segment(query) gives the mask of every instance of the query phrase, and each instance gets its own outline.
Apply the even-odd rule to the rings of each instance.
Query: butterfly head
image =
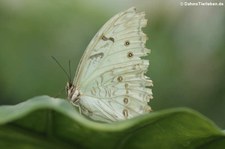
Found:
[[[66,89],[68,98],[73,105],[78,106],[79,105],[79,101],[80,93],[78,89],[73,84],[69,82],[67,82]]]

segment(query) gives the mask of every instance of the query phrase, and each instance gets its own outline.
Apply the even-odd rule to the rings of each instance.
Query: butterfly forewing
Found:
[[[146,26],[147,22],[144,13],[137,13],[134,7],[118,14],[112,18],[102,27],[89,44],[81,60],[73,83],[80,90],[80,106],[82,112],[95,120],[103,121],[107,122],[131,118],[150,111],[150,107],[148,105],[149,100],[152,98],[152,90],[148,87],[152,86],[152,81],[144,75],[147,72],[149,61],[141,58],[142,56],[146,56],[151,50],[145,48],[146,36],[142,31],[142,27]]]

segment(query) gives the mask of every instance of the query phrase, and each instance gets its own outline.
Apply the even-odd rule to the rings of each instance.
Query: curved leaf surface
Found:
[[[149,148],[166,149],[201,148],[209,149],[213,148],[225,148],[225,133],[221,130],[211,121],[202,115],[192,110],[185,108],[179,108],[154,112],[132,119],[124,121],[116,122],[109,124],[95,122],[79,114],[79,113],[71,104],[64,100],[47,96],[39,96],[15,105],[0,106],[0,148],[6,147],[15,148],[28,148],[33,149],[40,148],[44,149],[51,148],[69,148],[74,148],[95,149],[99,148],[118,149],[142,149]]]

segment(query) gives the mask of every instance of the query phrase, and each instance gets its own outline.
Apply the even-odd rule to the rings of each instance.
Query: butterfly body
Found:
[[[78,106],[79,104],[80,91],[76,88],[77,87],[72,84],[73,83],[67,82],[66,88],[68,97],[67,97],[71,102],[73,105]]]
[[[140,29],[146,25],[147,21],[144,17],[145,13],[137,13],[133,7],[116,15],[107,22],[94,37],[83,54],[76,73],[74,81],[67,84],[67,90],[68,98],[72,104],[79,107],[81,113],[97,121],[109,122],[127,119],[137,116],[141,114],[148,113],[151,109],[148,105],[149,100],[152,99],[152,92],[151,90],[152,82],[145,74],[148,68],[149,62],[150,61],[140,58],[147,55],[150,51],[149,49],[145,48],[145,43],[147,39],[146,35]]]

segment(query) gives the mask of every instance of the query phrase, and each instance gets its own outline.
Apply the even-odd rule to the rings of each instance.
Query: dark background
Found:
[[[198,111],[211,119],[220,127],[225,128],[225,42],[225,6],[180,6],[180,0],[170,0],[166,1],[160,0],[110,0],[95,0],[91,1],[75,0],[0,0],[0,104],[15,104],[35,96],[46,94],[47,95],[65,97],[64,87],[67,81],[66,76],[51,58],[51,56],[55,56],[66,69],[68,68],[68,61],[71,60],[73,73],[75,72],[77,64],[90,40],[102,25],[112,16],[133,6],[137,7],[137,11],[145,11],[148,19],[148,26],[143,30],[149,37],[147,44],[148,48],[152,49],[152,53],[148,57],[150,61],[150,66],[148,74],[154,82],[154,89],[153,87],[154,99],[149,103],[155,112],[162,109],[181,107],[188,107]]]

